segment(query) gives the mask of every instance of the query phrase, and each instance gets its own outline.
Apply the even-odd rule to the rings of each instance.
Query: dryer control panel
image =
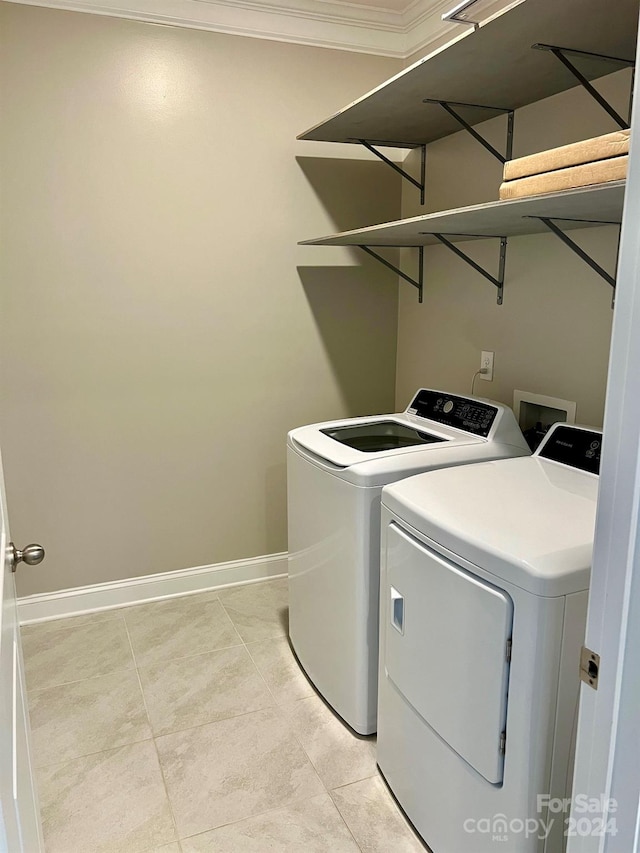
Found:
[[[421,389],[416,395],[407,409],[407,413],[421,417],[486,438],[490,431],[498,412],[498,408],[471,398],[461,397],[427,389]]]
[[[600,431],[565,425],[558,425],[550,431],[534,455],[549,459],[577,469],[599,475],[601,453],[602,435]]]

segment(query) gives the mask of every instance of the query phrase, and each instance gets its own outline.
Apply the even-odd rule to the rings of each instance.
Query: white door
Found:
[[[29,745],[29,723],[25,695],[22,653],[18,626],[14,574],[15,563],[10,542],[4,483],[0,457],[0,553],[3,559],[3,569],[1,585],[2,607],[0,616],[0,853],[37,853],[43,849],[39,815],[30,762]]]
[[[618,267],[616,305],[609,370],[598,508],[586,640],[586,646],[600,655],[599,681],[597,690],[583,683],[581,689],[573,794],[591,798],[573,804],[568,853],[632,853],[640,848],[640,765],[638,759],[638,710],[640,706],[640,487],[640,128],[638,107],[640,96],[640,75],[636,75],[630,157]],[[604,804],[600,812],[585,810],[598,799]]]

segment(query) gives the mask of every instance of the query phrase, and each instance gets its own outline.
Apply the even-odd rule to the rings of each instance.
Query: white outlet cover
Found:
[[[479,378],[486,381],[493,381],[494,365],[494,351],[481,351],[481,369],[485,367],[486,362],[488,362],[488,368],[486,373],[480,373]]]

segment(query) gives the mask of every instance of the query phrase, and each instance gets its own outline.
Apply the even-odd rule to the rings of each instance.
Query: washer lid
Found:
[[[399,450],[404,448],[443,442],[445,438],[417,428],[411,425],[392,420],[385,420],[356,425],[321,428],[321,432],[338,442],[365,453],[375,453],[388,450]]]
[[[295,449],[302,449],[334,468],[343,469],[358,465],[426,452],[430,454],[447,449],[472,445],[479,448],[489,443],[508,445],[512,448],[508,455],[528,455],[530,451],[510,409],[502,404],[478,398],[453,395],[446,392],[422,388],[417,391],[405,412],[374,417],[362,417],[326,422],[299,427],[288,433],[288,444]],[[490,453],[492,457],[506,455],[503,451]],[[452,463],[458,464],[471,460],[465,459]],[[410,468],[411,464],[407,458],[405,466]],[[432,467],[427,461],[422,467]],[[438,465],[448,464],[441,460]]]
[[[346,468],[362,463],[442,448],[454,442],[459,445],[484,444],[486,440],[429,422],[417,417],[403,413],[375,418],[357,418],[311,425],[297,428],[289,432],[289,443],[310,452],[314,456],[339,468]],[[364,447],[368,441],[370,447]]]
[[[510,459],[439,470],[417,475],[383,488],[382,503],[400,518],[441,546],[495,575],[537,595],[559,596],[588,588],[594,535],[598,481],[598,476],[539,456]]]

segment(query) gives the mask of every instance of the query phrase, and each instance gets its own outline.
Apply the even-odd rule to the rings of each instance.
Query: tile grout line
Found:
[[[290,726],[290,731],[292,736],[298,744],[323,788],[325,793],[329,798],[335,809],[340,814],[327,787],[321,777],[315,765],[294,729]],[[273,699],[275,708],[284,710],[284,706],[288,703],[279,703],[249,649],[249,643],[240,635],[246,650],[259,675],[262,679]],[[287,639],[287,633],[252,641],[256,643],[279,639]],[[276,811],[281,808],[285,808],[291,803],[287,803],[261,814],[267,814],[271,811]],[[233,623],[233,620],[226,608],[222,599],[220,602],[223,608]],[[293,803],[298,802],[303,802],[313,798],[312,796],[301,800],[294,800]],[[359,851],[361,850],[354,837],[354,842]],[[347,826],[350,835],[353,839],[353,835]],[[260,815],[253,815],[250,817],[257,817]],[[302,701],[300,698],[293,701]],[[240,821],[235,821],[231,823],[237,823]],[[235,630],[238,630],[234,623]],[[341,814],[340,818],[344,821]],[[228,826],[232,824],[224,824]],[[314,796],[321,796],[316,794]]]
[[[172,818],[178,845],[182,849],[181,841],[183,840],[178,829],[176,820],[157,743],[157,738],[164,735],[156,735],[150,718],[148,708],[140,675],[140,669],[133,646],[126,619],[123,614],[123,619],[134,663],[134,666],[140,689],[145,710],[152,734],[152,739],[157,756],[164,787]],[[232,646],[227,646],[221,649],[210,650],[192,655],[183,656],[182,658],[175,658],[165,661],[159,661],[154,665],[171,662],[169,660],[177,660],[184,659],[184,657],[196,657],[202,654],[212,653],[215,651],[223,651],[230,648],[237,648],[244,647],[250,660],[276,706],[278,705],[269,686],[255,663],[244,639],[240,634],[232,618],[221,600],[217,598],[221,606],[224,613],[240,640],[239,644]],[[193,729],[203,727],[223,720],[215,720],[203,723],[196,726],[191,726],[185,729],[179,729],[174,732],[170,732],[165,734],[172,734]],[[267,709],[257,709],[222,719],[224,720],[261,712]],[[204,832],[209,832],[219,827],[215,827]],[[318,774],[311,762],[310,762],[316,775]],[[186,838],[195,836],[185,836]],[[240,821],[234,821],[235,824]],[[321,784],[324,785],[320,779]]]
[[[354,835],[331,795],[331,790],[327,788],[316,767],[300,739],[293,728],[291,726],[291,734],[299,745],[314,771],[324,789],[324,793],[329,799],[332,805],[350,836],[357,850],[363,852]],[[281,708],[283,711],[286,704],[293,704],[293,702],[279,704],[275,695],[264,677],[249,648],[249,644],[243,639],[245,647],[256,669],[262,678],[273,698],[276,708]],[[285,808],[298,802],[305,802],[321,795],[315,795],[306,799],[294,801],[278,808],[273,809],[250,817],[257,817],[277,811],[281,808]],[[275,639],[287,639],[287,634],[254,642],[263,642]],[[292,701],[297,702],[312,697],[302,697]],[[234,821],[224,826],[229,826],[242,821]]]
[[[231,616],[225,606],[223,601],[220,599],[220,603],[225,613],[232,623],[234,628],[238,634],[247,653],[256,670],[266,687],[273,700],[273,707],[281,707],[281,706],[261,670],[250,651],[249,646],[249,642],[245,640],[240,633]],[[285,635],[274,636],[251,642],[264,642],[275,639],[280,639],[280,637]]]
[[[345,787],[349,785],[364,781],[368,779],[376,777],[378,773],[376,764],[376,771],[370,776],[365,776],[360,779],[356,779],[339,786],[334,786],[334,788],[329,788],[322,778],[314,762],[299,736],[296,734],[295,729],[292,729],[292,734],[299,744],[311,764],[332,802],[334,802],[331,796],[331,792],[341,787]],[[337,717],[326,701],[315,687],[306,674],[302,671],[298,662],[294,655],[294,659],[296,666],[300,669],[302,674],[311,686],[314,692],[311,695],[297,698],[283,703],[276,703],[278,707],[284,710],[287,705],[291,705],[311,699],[315,697],[319,699],[337,720]],[[278,639],[282,638],[288,641],[288,635],[286,634],[276,638],[268,638],[271,639]],[[252,653],[247,649],[250,655]],[[254,642],[260,642],[259,640]]]
[[[194,654],[184,655],[163,659],[147,664],[138,664],[125,617],[125,624],[137,674],[140,685],[147,714],[152,731],[153,739],[192,730],[239,717],[279,707],[267,683],[252,657],[245,642],[237,630],[235,624],[218,598],[226,617],[236,633],[240,642],[234,645],[201,651]],[[270,696],[274,698],[274,705],[245,711],[220,718],[191,725],[156,734],[152,728],[140,675],[140,670],[172,663],[178,661],[240,648],[245,649],[260,678],[264,683]]]
[[[220,605],[224,614],[238,637],[242,645],[246,645],[244,639],[241,635],[234,621],[227,610],[222,600],[218,597],[218,602]]]
[[[329,790],[321,777],[315,764],[310,757],[301,740],[296,733],[294,728],[291,726],[291,733],[294,738],[302,750],[327,794],[329,794]],[[288,703],[279,704],[274,695],[257,665],[254,660],[248,647],[248,643],[242,638],[248,653],[262,678],[274,699],[277,708],[282,708],[284,711],[284,705]],[[287,638],[287,634],[281,634],[276,637],[264,638],[264,641],[274,639]],[[225,607],[224,602],[221,600],[222,605],[230,619],[232,619]],[[297,702],[309,697],[303,697],[303,699],[297,699],[293,701]]]
[[[328,795],[335,809],[350,835],[353,840],[356,847],[361,853],[365,853],[363,849],[359,844],[353,832],[346,819],[339,808],[331,794],[331,791],[328,791]]]
[[[216,720],[210,720],[183,728],[173,730],[161,733],[153,736],[154,738],[158,738],[171,736],[185,732],[193,731],[208,726],[212,726],[217,724],[263,712],[273,710],[271,706],[265,707],[242,712],[238,714],[223,717]]]
[[[173,657],[164,658],[148,663],[141,662],[139,666],[140,669],[146,669],[183,660],[187,660],[218,652],[228,651],[232,649],[239,649],[243,647],[244,643],[240,643],[232,645],[227,645],[194,653],[194,654],[181,655]]]
[[[31,701],[41,694],[78,684],[82,684],[116,676],[120,682],[122,677],[134,673],[135,663],[132,656],[133,667],[118,669],[69,681],[65,681],[43,687],[27,688],[25,697],[28,711],[31,716]],[[74,761],[112,751],[149,740],[149,738],[140,738],[118,746],[101,749],[41,764],[33,760],[33,770],[41,770],[59,765],[63,765]],[[97,620],[98,622],[107,621],[116,621],[115,617],[111,620]],[[88,626],[70,626],[81,628]],[[58,626],[58,628],[67,628],[67,626]]]
[[[290,725],[290,730],[293,737],[298,744],[304,754],[326,793],[330,794],[315,765],[294,729]],[[263,676],[248,647],[248,643],[241,637],[246,650],[261,678],[266,685],[269,692],[274,699],[275,707],[284,710],[284,704],[278,703],[276,697]],[[265,638],[261,641],[271,640],[274,639],[287,638],[287,634],[281,634],[276,637]],[[226,609],[223,602],[221,601],[222,606],[225,611],[231,620],[234,621]]]
[[[76,679],[72,681],[65,681],[43,687],[29,689],[27,686],[27,698],[34,694],[72,685],[96,680],[100,678],[109,677],[113,675],[121,675],[134,672],[135,667],[131,667],[126,669],[118,669],[96,675],[92,675],[85,678]]]
[[[58,682],[54,684],[49,684],[43,687],[30,687],[28,675],[26,671],[28,667],[26,660],[28,657],[28,652],[25,656],[25,675],[27,699],[30,694],[49,689],[74,684],[117,673],[123,673],[131,670],[131,667],[123,669],[116,669],[66,681]],[[78,631],[95,627],[92,623],[76,626],[58,626],[55,631],[63,630],[66,631],[76,630]],[[97,624],[105,622],[112,623],[117,621],[117,618],[105,620],[96,620]],[[22,627],[20,629],[20,639],[24,649],[24,642],[25,638]],[[119,617],[121,618],[124,626],[124,617]]]
[[[126,620],[123,616],[123,619],[137,678],[144,709],[146,714],[151,734],[151,738],[157,759],[163,786],[173,825],[175,836],[174,840],[178,841],[179,848],[182,849],[179,839],[179,835],[175,816],[160,755],[156,741],[156,739],[146,700],[138,666],[138,664]]]
[[[233,622],[223,608],[224,614],[227,618],[231,627],[236,635],[238,641],[232,643],[214,647],[202,649],[196,652],[191,652],[187,654],[180,654],[147,662],[137,660],[131,639],[126,617],[123,615],[134,659],[134,664],[137,669],[145,669],[175,661],[193,658],[199,656],[241,647],[244,643]],[[176,596],[169,601],[174,602],[184,598],[193,598],[198,596],[189,594],[190,595]],[[164,600],[163,601],[151,602],[150,605],[139,605],[143,607],[162,604]],[[222,604],[217,598],[213,598],[209,601]],[[136,609],[133,607],[128,609]]]
[[[83,754],[41,765],[34,765],[33,769],[37,771],[68,764],[88,758],[125,749],[138,744],[149,742],[153,738],[144,738],[136,740],[114,747],[110,747],[106,749],[97,750],[93,752]]]
[[[333,801],[327,791],[291,800],[264,811],[248,815],[244,817],[229,821],[211,828],[180,839],[180,842],[202,836],[223,828],[237,825],[247,821],[259,818],[292,807],[298,806],[319,797],[328,796],[333,804]]]
[[[253,665],[266,687],[273,700],[273,707],[280,707],[280,702],[279,704],[275,695],[254,658],[249,649],[247,643],[243,641],[244,647]]]
[[[381,783],[385,796],[389,801],[394,813],[413,840],[417,842],[418,848],[426,853],[431,853],[431,851],[417,833],[390,790],[388,784],[377,768],[375,775],[337,786],[328,793],[334,801],[333,793],[341,790],[376,778]],[[337,803],[336,808],[340,811]],[[347,824],[346,818],[343,818]]]
[[[293,727],[291,727],[291,733],[303,752],[321,783],[325,791],[329,796],[336,809],[339,811],[332,798],[330,793],[332,789],[328,788],[321,776],[315,764],[297,733]],[[292,704],[312,698],[312,696],[302,697],[286,702],[280,703],[277,700],[273,692],[266,681],[253,657],[249,648],[248,649],[249,643],[241,637],[247,651],[262,678],[274,699],[275,706],[283,710],[287,704]],[[284,633],[273,637],[265,638],[261,640],[251,641],[254,642],[264,642],[269,640],[282,639],[288,640],[288,634]],[[221,605],[233,623],[232,618],[226,609],[223,601],[220,600]],[[299,667],[297,660],[295,665]],[[356,842],[354,837],[355,844],[360,849]],[[306,674],[303,673],[304,677],[307,678]],[[358,782],[363,780],[354,780]],[[350,834],[352,835],[351,831],[349,830]],[[288,603],[287,605],[287,611],[288,609]],[[346,784],[352,784],[351,782]],[[341,818],[343,819],[341,814]]]
[[[29,710],[29,694],[41,693],[58,688],[93,681],[103,677],[135,675],[141,694],[143,705],[149,726],[151,737],[137,739],[117,746],[88,753],[37,766],[33,765],[35,772],[58,766],[62,766],[96,756],[112,753],[132,747],[136,745],[153,741],[153,734],[136,664],[133,648],[125,619],[121,616],[113,619],[103,620],[94,620],[98,623],[117,621],[117,618],[121,618],[125,632],[133,666],[122,670],[118,669],[69,682],[64,682],[46,687],[27,691],[27,706]],[[162,766],[157,756],[166,797],[172,819],[176,840],[178,836],[172,809],[162,771]],[[149,848],[144,853],[152,853],[156,846]],[[71,629],[88,627],[85,625],[80,626],[71,626]],[[166,844],[177,843],[173,841]]]
[[[100,610],[87,614],[80,614],[76,615],[72,614],[38,622],[33,622],[19,625],[20,631],[23,637],[40,629],[57,630],[76,630],[91,626],[96,623],[115,621],[119,618],[123,618],[119,611],[126,608],[117,607],[110,611]],[[78,619],[87,620],[80,624],[72,625],[56,624]],[[104,617],[100,617],[103,612],[113,612],[112,616]]]
[[[290,730],[293,737],[299,745],[314,771],[326,793],[330,795],[330,790],[325,783],[321,776],[315,763],[310,756],[301,739],[296,732],[294,727],[290,725]],[[304,701],[313,697],[303,697],[284,704],[276,706],[279,708],[286,714],[285,705]]]

